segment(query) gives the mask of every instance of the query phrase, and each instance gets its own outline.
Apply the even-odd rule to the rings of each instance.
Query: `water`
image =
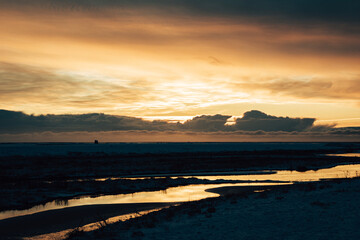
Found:
[[[54,201],[47,203],[44,205],[39,205],[27,210],[15,210],[5,211],[0,213],[0,220],[8,218],[36,213],[44,211],[85,205],[106,204],[133,203],[148,203],[171,202],[180,202],[193,201],[211,197],[215,197],[219,196],[218,194],[206,192],[205,189],[229,186],[271,185],[280,184],[281,183],[241,183],[233,184],[229,184],[209,184],[191,185],[168,188],[169,189],[158,191],[144,192],[140,192],[129,194],[108,195],[96,197],[84,197],[71,199],[64,202]]]
[[[199,178],[199,176],[210,176],[214,177],[221,176],[225,176],[230,175],[228,176],[249,175],[255,175],[276,174],[277,172],[278,171],[268,170],[263,170],[261,171],[248,171],[226,172],[208,172],[194,173],[182,174],[178,173],[170,174],[154,174],[140,175],[136,175],[125,177],[117,177],[103,178],[83,179],[67,180],[68,182],[79,181],[79,182],[86,181],[96,181],[117,180],[124,179],[131,180],[135,180],[156,179],[160,179],[166,177],[170,177],[171,179],[182,178]]]
[[[303,172],[285,170],[279,171],[275,174],[269,173],[271,174],[246,175],[234,175],[212,176],[184,176],[184,178],[195,177],[201,179],[214,180],[218,179],[229,180],[238,180],[261,181],[267,181],[265,180],[278,181],[300,182],[309,181],[318,181],[322,179],[348,178],[360,176],[360,164],[351,164],[347,165],[340,165],[335,167],[324,169],[315,170],[311,170]]]
[[[340,154],[325,154],[328,156],[332,156],[347,157],[360,157],[360,153],[342,153]]]
[[[293,182],[318,181],[322,179],[345,178],[352,178],[360,175],[360,164],[355,164],[351,165],[341,165],[331,168],[314,171],[313,170],[304,172],[290,171],[284,170],[275,172],[262,172],[265,174],[233,175],[207,175],[201,176],[197,175],[189,176],[182,176],[185,178],[195,177],[200,179],[217,180],[215,179],[234,180],[264,181],[268,180],[273,181],[284,181],[289,183],[266,183],[262,182],[227,184],[210,184],[192,185],[169,188],[167,190],[159,191],[141,192],[130,194],[109,195],[96,197],[84,197],[76,198],[65,201],[53,201],[43,205],[36,206],[30,209],[24,210],[15,210],[0,212],[0,220],[13,217],[31,214],[44,211],[69,207],[98,204],[133,203],[175,202],[193,201],[211,197],[215,197],[219,195],[217,194],[204,191],[207,189],[231,186],[277,185],[282,184],[290,184]]]

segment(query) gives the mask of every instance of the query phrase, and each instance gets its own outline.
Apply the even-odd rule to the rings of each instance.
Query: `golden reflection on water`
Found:
[[[194,201],[206,198],[219,196],[219,194],[207,192],[205,192],[206,189],[219,187],[232,186],[266,185],[274,185],[274,183],[241,183],[233,184],[230,183],[226,184],[211,184],[191,185],[168,188],[167,190],[143,192],[141,192],[130,194],[109,195],[96,197],[84,197],[68,200],[67,205],[58,205],[56,200],[40,206],[36,206],[27,210],[17,210],[1,212],[0,215],[0,219],[4,219],[12,217],[26,215],[49,210],[59,209],[67,207],[71,207],[87,205],[104,204],[136,203],[152,203],[175,202],[179,202]]]
[[[360,153],[342,153],[340,154],[326,154],[326,156],[332,156],[347,157],[360,157]]]
[[[84,197],[72,199],[69,199],[66,206],[62,205],[59,205],[57,201],[50,202],[44,205],[36,206],[27,210],[17,210],[0,212],[0,220],[12,217],[26,215],[44,211],[78,206],[100,204],[140,203],[180,202],[190,201],[194,201],[206,198],[219,196],[217,194],[204,191],[207,189],[230,186],[243,186],[266,185],[272,185],[287,184],[285,183],[272,183],[252,182],[250,183],[243,183],[209,184],[191,185],[168,188],[167,190],[146,192],[139,192],[131,194],[126,194],[110,195],[95,197]],[[360,164],[356,164],[354,165],[341,165],[331,168],[314,171],[312,170],[304,172],[292,171],[285,170],[279,171],[275,174],[236,175],[206,176],[182,176],[185,178],[195,177],[199,179],[218,180],[216,179],[233,180],[264,181],[268,180],[275,181],[284,181],[288,182],[305,181],[317,181],[321,179],[344,178],[352,178],[360,175]]]
[[[322,179],[345,178],[351,178],[355,177],[360,176],[360,164],[355,164],[351,165],[341,165],[334,167],[325,169],[315,170],[311,170],[304,172],[293,171],[285,170],[279,171],[275,174],[250,175],[234,175],[212,176],[195,176],[200,179],[215,180],[219,179],[228,180],[239,180],[262,181],[268,180],[275,181],[288,181],[292,182],[299,181],[299,182],[306,181],[318,181]],[[187,176],[183,178],[187,178]]]
[[[302,172],[297,171],[281,170],[274,173],[273,171],[258,171],[263,174],[236,175],[238,174],[230,175],[203,175],[180,175],[170,178],[195,178],[205,180],[228,180],[251,181],[280,181],[293,182],[314,181],[318,181],[322,179],[347,178],[351,178],[360,176],[360,164],[350,164],[346,165],[340,165],[333,167],[324,169],[314,170],[310,170]],[[138,179],[144,179],[144,177],[126,178],[135,180]]]

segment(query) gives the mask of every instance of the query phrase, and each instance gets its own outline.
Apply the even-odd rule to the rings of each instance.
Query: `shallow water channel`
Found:
[[[322,179],[349,178],[355,177],[360,175],[360,164],[354,164],[350,165],[340,165],[335,167],[314,171],[312,170],[303,172],[282,170],[276,172],[262,171],[253,174],[243,175],[206,175],[194,174],[191,176],[177,176],[180,177],[189,178],[194,177],[199,179],[218,180],[216,179],[230,180],[267,181],[284,181],[282,182],[258,182],[242,183],[210,184],[203,184],[182,186],[169,188],[166,190],[159,191],[139,192],[131,194],[125,194],[109,195],[94,197],[85,196],[64,201],[54,201],[25,210],[13,210],[0,212],[0,220],[20,216],[51,210],[85,205],[106,204],[133,203],[148,203],[171,202],[176,202],[193,201],[211,197],[215,197],[219,194],[204,191],[207,189],[231,186],[258,186],[286,184],[290,184],[294,182],[317,181]]]

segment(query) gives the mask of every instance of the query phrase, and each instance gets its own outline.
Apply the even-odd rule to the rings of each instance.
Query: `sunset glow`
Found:
[[[360,126],[360,54],[359,22],[348,5],[344,4],[348,15],[343,14],[341,6],[331,4],[323,9],[316,3],[307,5],[285,4],[284,10],[277,10],[280,0],[270,7],[244,1],[228,1],[222,5],[187,1],[157,1],[150,3],[146,1],[96,1],[76,3],[38,0],[31,3],[24,1],[0,1],[0,22],[6,24],[0,24],[0,109],[19,111],[29,114],[63,114],[100,113],[125,116],[170,119],[174,116],[191,116],[223,114],[238,116],[249,110],[256,109],[275,116],[306,117],[316,118],[316,124],[335,124],[339,127]],[[292,8],[303,6],[305,11],[301,14]],[[337,8],[341,13],[328,18]]]

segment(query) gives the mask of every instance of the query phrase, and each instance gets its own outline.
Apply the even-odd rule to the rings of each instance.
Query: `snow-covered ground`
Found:
[[[254,193],[247,196],[241,195],[204,200],[196,203],[192,203],[182,207],[173,207],[165,213],[157,212],[140,218],[131,222],[110,225],[97,231],[78,235],[72,239],[142,239],[146,240],[165,239],[204,239],[208,240],[229,239],[347,239],[358,239],[360,232],[359,226],[360,222],[360,179],[346,179],[342,181],[313,183],[300,187],[294,186],[289,189],[280,189],[267,192]]]

